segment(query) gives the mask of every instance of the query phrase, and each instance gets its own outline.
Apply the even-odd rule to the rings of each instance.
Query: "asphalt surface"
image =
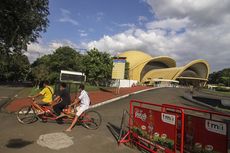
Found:
[[[184,94],[184,89],[164,88],[165,89],[160,89],[148,91],[140,94],[132,95],[126,98],[95,108],[93,109],[97,111],[101,114],[103,120],[102,124],[99,129],[95,130],[89,130],[84,128],[80,126],[76,126],[71,133],[67,133],[68,136],[72,137],[73,143],[74,144],[66,148],[58,150],[53,150],[46,147],[42,147],[36,143],[40,135],[48,134],[57,132],[61,132],[69,126],[65,124],[60,125],[56,123],[45,123],[37,122],[32,124],[24,125],[17,122],[16,115],[12,114],[0,113],[0,153],[51,153],[55,152],[68,153],[74,153],[78,152],[83,153],[128,153],[139,152],[138,150],[130,148],[124,145],[118,146],[114,137],[110,131],[107,126],[109,122],[114,126],[119,128],[121,120],[123,109],[129,110],[129,100],[134,99],[157,103],[168,103],[186,106],[198,106],[182,98],[183,92]]]

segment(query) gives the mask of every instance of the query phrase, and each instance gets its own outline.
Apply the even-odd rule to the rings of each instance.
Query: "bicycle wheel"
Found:
[[[91,129],[94,130],[98,128],[101,124],[102,118],[101,120],[101,116],[98,112],[94,111],[90,110],[92,111],[89,111],[85,112],[81,121],[83,126],[87,128],[87,129]]]
[[[35,121],[36,121],[37,117],[36,119],[36,114],[34,110],[31,106],[27,106],[22,108],[17,112],[17,119],[20,123],[25,124],[29,124]]]

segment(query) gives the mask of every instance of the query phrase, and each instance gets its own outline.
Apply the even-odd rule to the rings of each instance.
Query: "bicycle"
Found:
[[[31,105],[23,107],[18,111],[17,112],[17,119],[20,123],[24,124],[28,124],[36,122],[37,120],[41,120],[42,122],[46,122],[49,120],[57,120],[57,116],[53,111],[51,107],[52,106],[38,106],[41,108],[36,108],[39,107],[35,105],[33,99],[33,103]],[[91,110],[87,110],[81,114],[78,120],[77,125],[81,125],[88,129],[96,130],[101,124],[102,121],[101,116],[97,111]],[[63,112],[66,116],[62,117],[62,121],[67,122],[72,122],[73,119],[75,114],[75,109],[69,110],[71,109],[64,109]],[[42,109],[44,113],[43,114],[39,114],[40,109],[41,111]]]

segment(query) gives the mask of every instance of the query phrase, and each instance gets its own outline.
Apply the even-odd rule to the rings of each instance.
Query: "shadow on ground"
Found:
[[[186,106],[191,107],[192,107],[193,109],[194,105],[193,101],[190,100],[185,98],[184,96],[178,96],[184,100],[190,101],[192,103],[182,102],[182,104]],[[205,109],[216,110],[213,108],[208,108],[201,104],[197,103],[194,104],[198,106],[199,106],[200,109]]]
[[[108,92],[112,93],[114,91],[103,88],[100,88],[98,89],[104,92]]]
[[[26,146],[35,143],[33,141],[29,141],[21,139],[10,139],[6,145],[7,148],[22,148]]]

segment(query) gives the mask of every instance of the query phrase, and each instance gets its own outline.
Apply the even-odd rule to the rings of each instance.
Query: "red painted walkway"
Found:
[[[111,99],[124,95],[138,91],[150,88],[151,87],[141,86],[135,86],[137,87],[125,88],[120,88],[120,90],[119,94],[116,94],[115,92],[115,88],[110,90],[104,90],[90,91],[89,94],[91,100],[91,104],[93,105]],[[10,112],[15,112],[22,107],[28,105],[32,102],[30,98],[24,98],[20,99],[16,99],[9,103],[5,108],[6,111],[12,113]],[[75,94],[71,94],[73,100],[75,96],[77,95]]]

